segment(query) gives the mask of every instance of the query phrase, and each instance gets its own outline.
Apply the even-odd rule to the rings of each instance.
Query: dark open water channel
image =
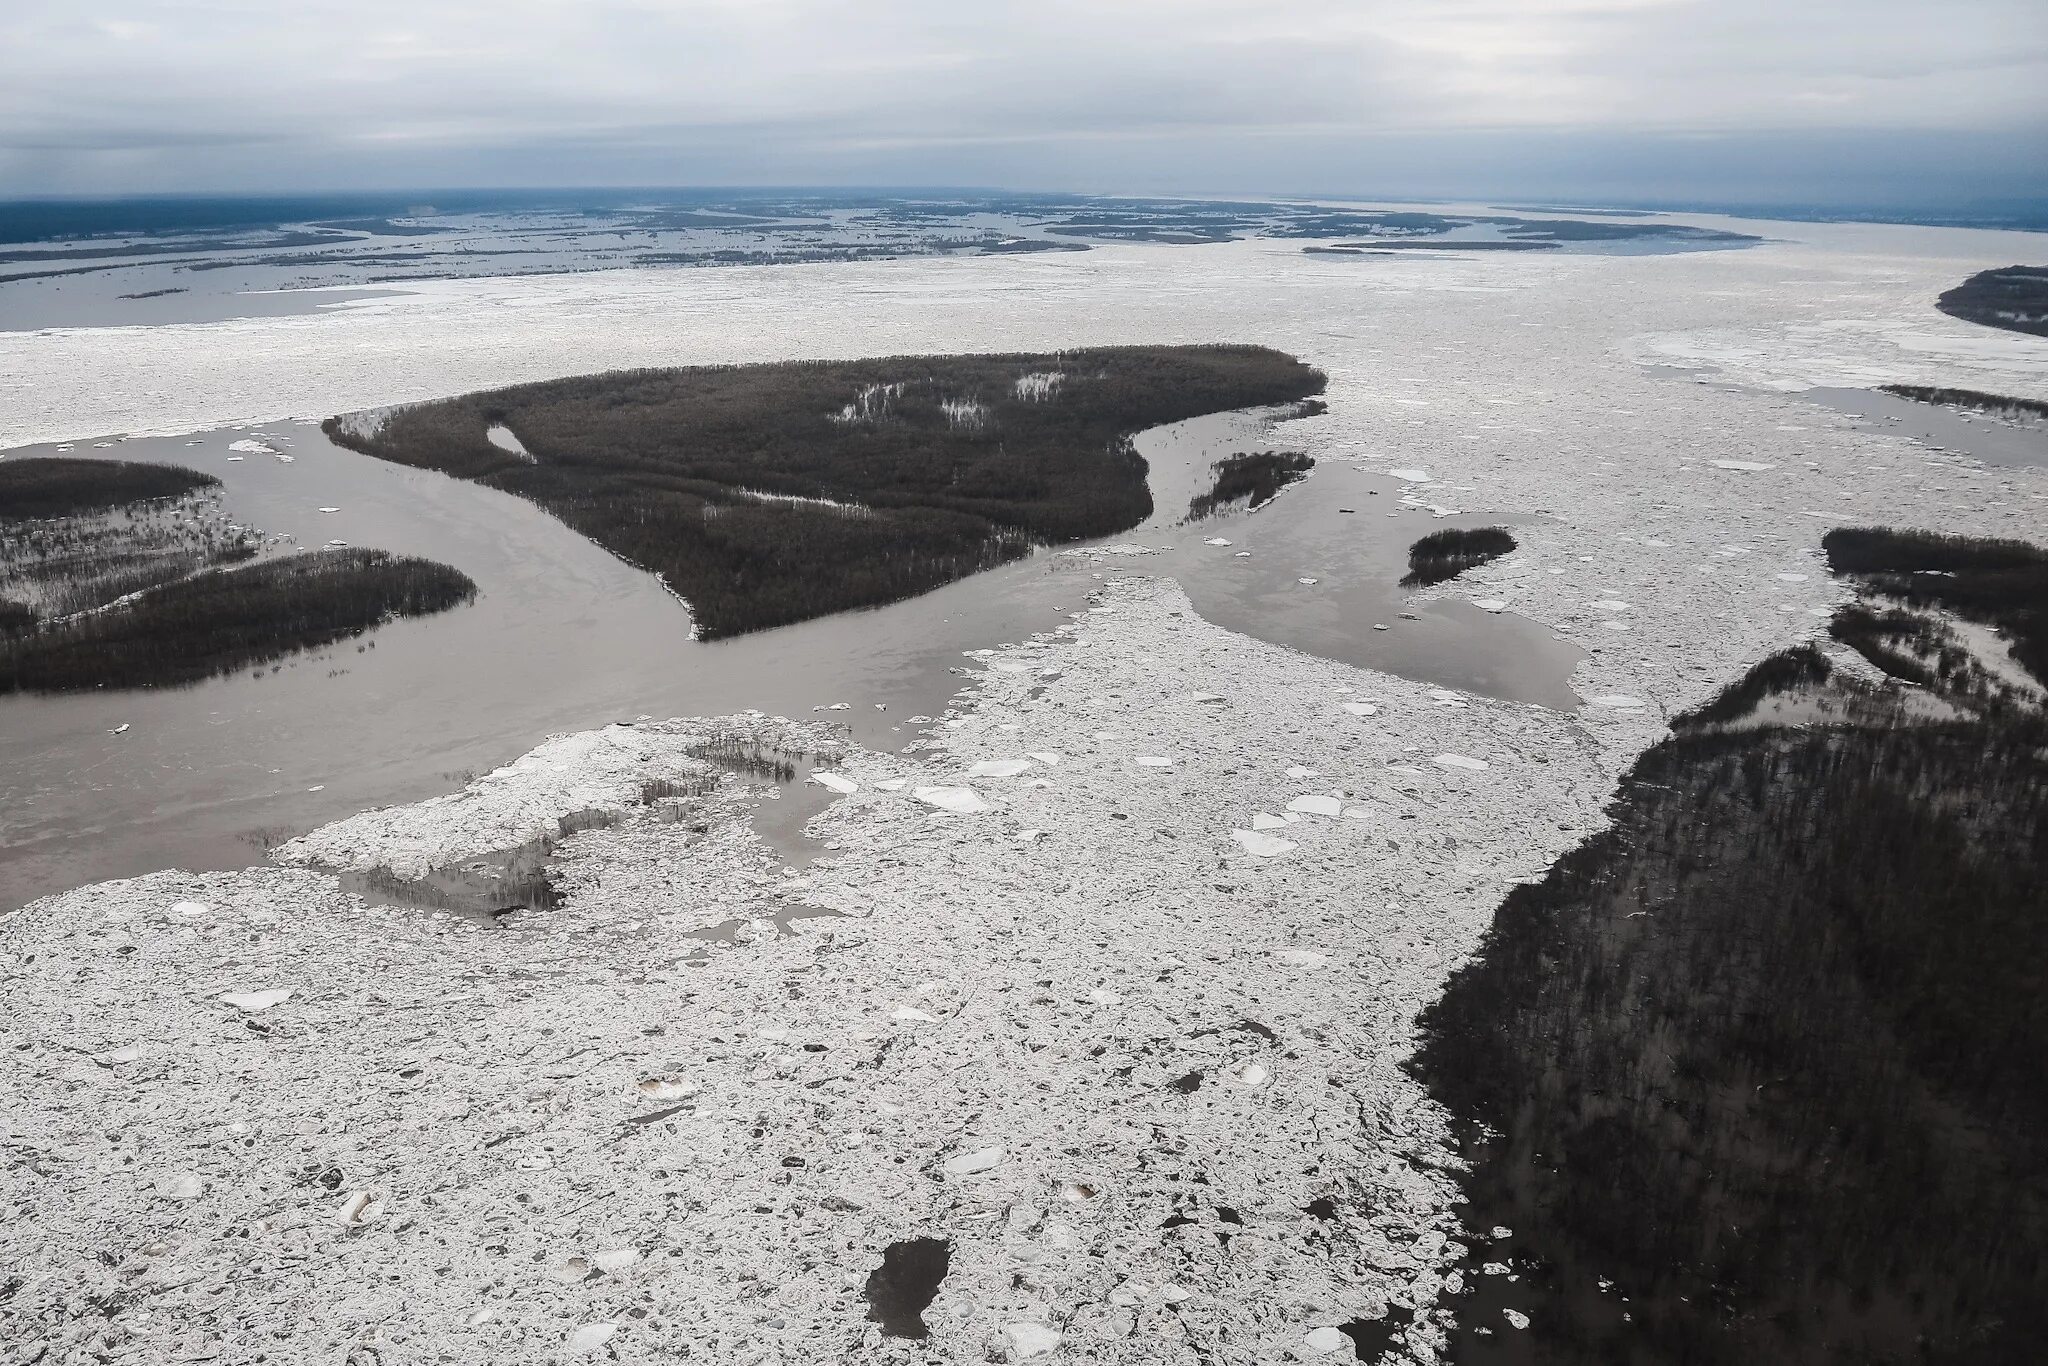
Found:
[[[1203,615],[1229,628],[1347,662],[1471,691],[1558,707],[1576,705],[1567,680],[1581,654],[1539,623],[1450,601],[1410,604],[1397,585],[1409,543],[1428,530],[1487,518],[1440,519],[1398,505],[1399,482],[1329,459],[1263,511],[1177,525],[1213,461],[1238,449],[1318,447],[1314,419],[1269,427],[1255,416],[1222,414],[1145,433],[1138,444],[1154,468],[1155,518],[1115,540],[1173,548],[1133,558],[1042,554],[902,603],[710,644],[689,641],[687,611],[659,585],[522,500],[473,484],[380,461],[330,445],[312,424],[291,422],[72,450],[71,455],[186,464],[221,477],[231,516],[314,549],[332,539],[437,559],[464,571],[482,590],[474,606],[382,627],[368,637],[251,672],[177,689],[0,699],[0,910],[82,883],[167,868],[232,868],[259,861],[266,846],[359,810],[439,795],[557,734],[639,716],[714,715],[746,709],[842,722],[858,744],[895,750],[922,729],[911,718],[938,714],[975,664],[963,652],[1013,642],[1062,623],[1102,578],[1133,571],[1178,577]],[[294,457],[230,456],[229,443],[255,436]],[[52,454],[47,445],[7,454]]]

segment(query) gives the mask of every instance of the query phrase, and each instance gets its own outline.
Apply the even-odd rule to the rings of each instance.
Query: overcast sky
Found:
[[[0,193],[575,184],[950,184],[1131,191],[1903,199],[2048,193],[2048,0],[984,0],[6,0],[0,7]]]

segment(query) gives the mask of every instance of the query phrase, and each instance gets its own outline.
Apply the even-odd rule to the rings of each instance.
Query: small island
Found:
[[[1450,528],[1428,534],[1415,541],[1409,551],[1410,572],[1400,581],[1403,587],[1427,587],[1453,579],[1468,569],[1474,568],[1513,552],[1518,544],[1506,529],[1499,527]]]
[[[1152,513],[1146,466],[1130,439],[1147,428],[1226,410],[1297,403],[1323,391],[1324,375],[1294,358],[1260,346],[1111,347],[1044,354],[931,356],[634,371],[562,379],[327,420],[323,428],[334,442],[380,458],[473,480],[528,498],[623,559],[654,572],[687,601],[702,637],[724,637],[907,598],[1051,545],[1120,533]]]

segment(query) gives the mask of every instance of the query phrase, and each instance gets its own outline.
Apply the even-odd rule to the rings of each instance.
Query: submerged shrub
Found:
[[[0,521],[59,518],[113,508],[139,502],[179,497],[220,485],[216,477],[177,466],[145,463],[57,457],[36,457],[0,462]]]
[[[191,682],[338,641],[392,618],[438,612],[473,599],[477,588],[465,575],[439,563],[373,550],[339,548],[228,569],[211,570],[146,590],[131,601],[76,617],[0,642],[0,692],[156,686]]]
[[[1270,452],[1237,453],[1213,465],[1216,479],[1210,491],[1190,500],[1188,520],[1196,520],[1211,515],[1228,504],[1248,500],[1251,507],[1256,508],[1271,500],[1287,485],[1305,478],[1314,465],[1315,461],[1304,453]]]

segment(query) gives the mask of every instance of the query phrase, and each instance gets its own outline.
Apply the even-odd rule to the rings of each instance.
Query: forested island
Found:
[[[253,530],[231,523],[218,506],[218,479],[183,467],[90,459],[36,458],[0,463],[0,693],[162,686],[192,682],[355,635],[394,617],[436,612],[469,600],[477,589],[465,575],[430,561],[347,548],[257,560],[262,541]]]
[[[1297,402],[1323,391],[1322,373],[1269,348],[1229,345],[1124,347],[1037,354],[927,356],[620,372],[542,382],[328,421],[323,428],[333,441],[380,458],[472,479],[532,500],[625,560],[655,572],[689,602],[700,634],[713,639],[902,599],[1055,544],[1126,531],[1152,512],[1145,465],[1130,441],[1141,430],[1218,411]]]
[[[1978,273],[1940,295],[1936,306],[1943,312],[1968,322],[2041,336],[2048,336],[2048,268],[2017,265]]]
[[[1518,546],[1512,535],[1502,527],[1450,528],[1424,535],[1412,544],[1409,553],[1409,571],[1400,582],[1405,587],[1425,587],[1447,581],[1470,569],[1513,552]]]
[[[2030,544],[1849,528],[1825,538],[1832,568],[1862,591],[1834,629],[1910,690],[1844,680],[1811,645],[1768,659],[1637,762],[1612,810],[1614,825],[1504,902],[1476,957],[1423,1018],[1417,1070],[1468,1132],[1471,1258],[1458,1311],[1470,1326],[1522,1314],[1544,1329],[1511,1341],[1467,1325],[1454,1335],[1452,1360],[1463,1362],[1982,1363],[2033,1360],[2048,1329],[2048,1099],[2037,1080],[2048,1033],[2048,741],[2038,685],[2048,654],[2048,554]],[[1954,629],[1957,618],[2004,632],[1991,646]],[[1993,656],[2006,650],[2036,676],[2015,680]],[[1886,623],[1877,641],[1859,617]]]

